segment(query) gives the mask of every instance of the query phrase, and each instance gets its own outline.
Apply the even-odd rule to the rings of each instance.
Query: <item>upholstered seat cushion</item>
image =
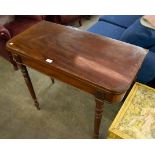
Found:
[[[43,20],[47,19],[46,18],[46,15],[16,15],[15,17],[16,19],[21,18],[27,18],[40,21]]]
[[[4,57],[5,59],[9,61],[10,60],[8,52],[6,49],[6,40],[2,39],[0,39],[0,56]]]
[[[151,47],[148,49],[153,52],[155,52],[155,45]]]
[[[144,60],[140,70],[137,76],[137,81],[145,84],[154,79],[155,77],[155,53],[150,51],[149,51],[146,56]]]
[[[36,20],[28,18],[21,18],[17,19],[5,25],[5,26],[9,31],[12,37],[15,36],[20,33],[27,29],[33,25],[39,22],[39,20]]]
[[[11,36],[8,30],[2,25],[0,25],[0,38],[5,40],[9,40],[11,37]]]
[[[120,37],[124,31],[125,29],[115,25],[102,21],[98,21],[97,23],[87,30],[90,32],[92,32],[96,34],[102,35],[108,37],[110,37],[114,39],[118,39],[119,41]]]
[[[129,27],[122,33],[120,40],[125,42],[130,43],[135,45],[140,46],[147,49],[151,49],[152,52],[155,52],[155,51],[153,51],[154,48],[151,46],[155,46],[155,30],[151,29],[146,27],[141,24],[139,19],[137,20]]]
[[[142,15],[103,15],[105,16],[101,16],[99,19],[99,21],[103,21],[113,24],[117,25],[121,27],[126,28],[128,27],[135,22],[135,20],[139,19],[141,16]]]

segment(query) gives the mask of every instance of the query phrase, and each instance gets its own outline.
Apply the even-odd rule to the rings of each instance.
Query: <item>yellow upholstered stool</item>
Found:
[[[124,103],[109,129],[109,133],[108,138],[124,138],[122,139],[129,138],[155,138],[155,89],[149,87],[145,85],[136,82]]]

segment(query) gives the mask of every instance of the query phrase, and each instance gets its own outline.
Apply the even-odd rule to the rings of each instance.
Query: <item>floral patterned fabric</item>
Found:
[[[129,136],[129,137],[134,138],[155,138],[155,90],[151,89],[149,89],[149,87],[141,85],[138,85],[138,87],[131,96],[130,99],[130,103],[124,103],[124,108],[123,115],[117,119],[117,125],[113,125],[115,126],[110,129],[112,130],[119,131],[119,132]],[[121,110],[123,110],[122,108],[119,113],[121,116]],[[128,104],[128,105],[126,108],[125,106]]]

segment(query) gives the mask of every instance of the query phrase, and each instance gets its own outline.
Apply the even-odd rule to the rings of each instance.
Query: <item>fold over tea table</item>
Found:
[[[105,37],[104,37],[87,32],[57,24],[45,21],[41,21],[41,22],[35,25],[28,29],[24,32],[11,39],[7,44],[7,48],[12,54],[22,72],[32,97],[37,108],[39,109],[39,104],[36,97],[26,66],[32,68],[64,82],[74,86],[91,94],[94,96],[96,103],[95,115],[94,132],[94,137],[97,138],[99,137],[99,130],[102,116],[103,108],[103,104],[105,100],[111,103],[115,103],[121,101],[133,82],[140,67],[147,52],[147,51],[142,48]]]

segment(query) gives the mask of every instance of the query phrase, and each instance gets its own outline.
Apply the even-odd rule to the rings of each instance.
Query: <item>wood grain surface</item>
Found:
[[[32,61],[36,60],[42,63],[47,63],[45,59],[50,59],[54,61],[48,64],[50,66],[52,66],[61,72],[62,71],[67,73],[78,78],[88,82],[96,86],[117,94],[120,94],[124,92],[128,89],[136,75],[139,69],[146,54],[146,50],[136,46],[105,37],[104,37],[72,28],[49,22],[45,21],[41,21],[41,22],[32,27],[24,32],[18,35],[12,39],[7,43],[7,49],[12,52],[14,52],[25,57],[29,57]]]

